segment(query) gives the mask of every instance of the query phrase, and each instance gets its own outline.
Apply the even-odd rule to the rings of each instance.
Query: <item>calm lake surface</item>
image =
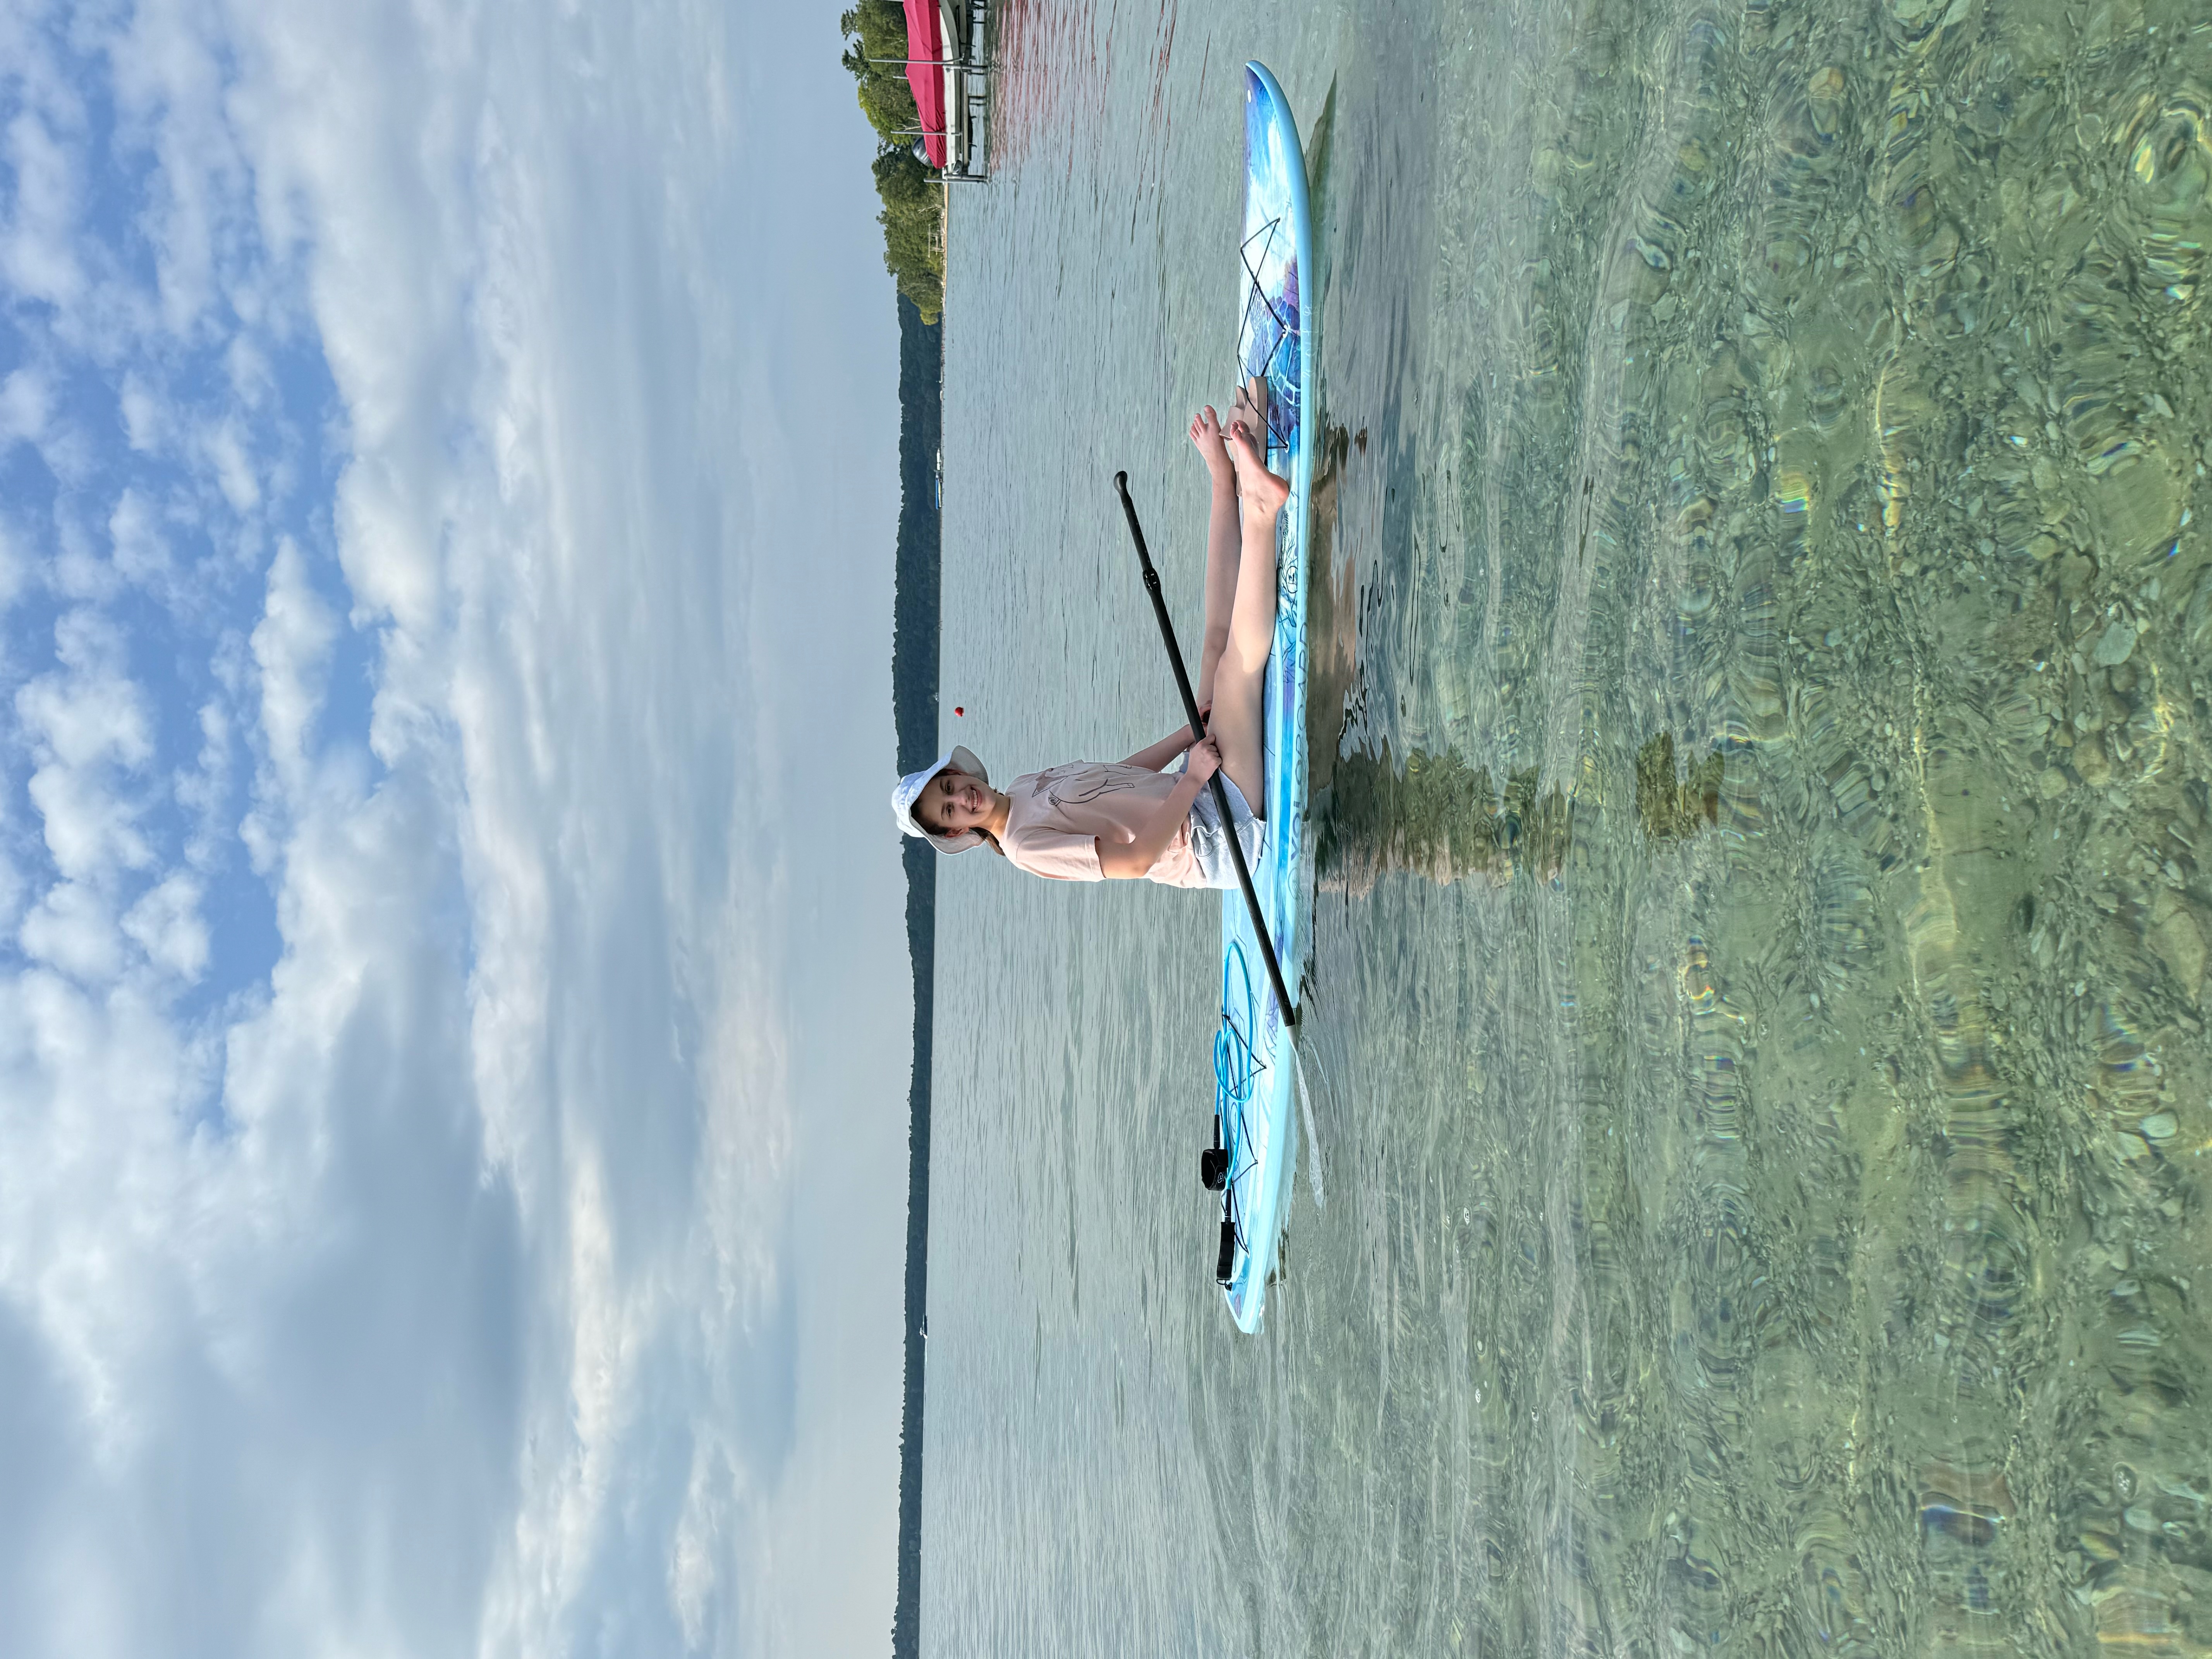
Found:
[[[1188,894],[1038,883],[980,854],[948,864],[939,890],[922,1639],[934,1655],[2047,1653],[2212,1651],[2212,1055],[2203,998],[2212,921],[2212,566],[2205,435],[2212,412],[2212,18],[2199,3],[1484,3],[1401,8],[1008,4],[997,179],[954,201],[944,388],[944,720],[1003,776],[1077,757],[1115,758],[1171,728],[1176,708],[1109,483],[1127,466],[1187,641],[1198,635],[1205,479],[1182,434],[1196,404],[1226,400],[1237,314],[1243,60],[1267,60],[1297,107],[1315,177],[1334,581],[1316,594],[1315,836],[1322,866],[1304,1044],[1314,1114],[1265,1332],[1238,1337],[1210,1280],[1215,1222],[1194,1169],[1209,1124],[1218,908]]]

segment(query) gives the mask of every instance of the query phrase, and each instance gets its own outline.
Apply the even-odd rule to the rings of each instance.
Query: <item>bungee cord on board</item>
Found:
[[[1220,1023],[1213,1045],[1216,1081],[1215,1163],[1201,1159],[1201,1178],[1209,1188],[1218,1188],[1224,1194],[1224,1243],[1249,1251],[1237,1201],[1238,1180],[1255,1167],[1250,1153],[1251,1136],[1246,1116],[1257,1079],[1267,1068],[1258,1059],[1249,1036],[1256,1017],[1256,1006],[1242,946],[1232,944],[1224,959]],[[1243,1024],[1237,1023],[1240,1000]]]
[[[1240,258],[1247,277],[1246,315],[1249,319],[1255,303],[1266,313],[1272,326],[1273,339],[1261,362],[1243,366],[1247,378],[1256,376],[1267,380],[1270,393],[1266,417],[1269,448],[1286,448],[1290,441],[1289,427],[1279,423],[1278,416],[1285,404],[1279,392],[1297,390],[1285,382],[1279,385],[1275,371],[1285,346],[1297,337],[1297,325],[1286,320],[1262,286],[1261,275],[1282,222],[1275,217],[1245,239],[1240,246]],[[1257,264],[1252,255],[1253,244],[1266,239]]]

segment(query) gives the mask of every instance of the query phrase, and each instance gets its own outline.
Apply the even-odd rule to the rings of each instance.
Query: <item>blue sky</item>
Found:
[[[887,1646],[892,1576],[908,1019],[897,852],[883,803],[892,761],[888,665],[896,481],[896,324],[866,165],[873,148],[838,64],[835,15],[715,3],[0,0],[0,1591],[14,1654],[821,1653]]]

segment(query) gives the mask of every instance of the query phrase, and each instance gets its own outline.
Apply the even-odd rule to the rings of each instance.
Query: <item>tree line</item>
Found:
[[[885,265],[926,323],[935,325],[941,313],[943,281],[941,240],[944,189],[933,183],[915,135],[921,124],[902,63],[910,54],[902,5],[896,0],[861,0],[840,17],[840,28],[848,44],[841,60],[857,82],[858,102],[880,139],[872,173],[884,206],[878,218],[885,234]]]
[[[941,343],[939,328],[924,321],[918,308],[902,295],[899,297],[902,500],[896,554],[892,692],[898,769],[902,773],[927,765],[939,752],[940,517],[936,501],[935,465],[941,437]],[[919,1611],[927,1348],[921,1335],[927,1322],[931,1082],[933,1061],[936,852],[917,839],[901,838],[908,884],[907,924],[914,983],[914,1047],[909,1097],[909,1184],[905,1291],[904,1391],[901,1433],[897,1571],[891,1659],[916,1659],[920,1652]]]

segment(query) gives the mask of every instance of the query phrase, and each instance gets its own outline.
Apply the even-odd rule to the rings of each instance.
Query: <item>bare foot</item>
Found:
[[[1241,421],[1232,425],[1227,444],[1235,469],[1239,495],[1248,510],[1271,518],[1279,511],[1290,495],[1290,483],[1267,469],[1262,452],[1256,448],[1246,425]]]
[[[1232,465],[1225,447],[1224,434],[1215,410],[1212,406],[1206,406],[1193,416],[1188,434],[1203,459],[1209,472],[1219,481],[1231,474]]]

